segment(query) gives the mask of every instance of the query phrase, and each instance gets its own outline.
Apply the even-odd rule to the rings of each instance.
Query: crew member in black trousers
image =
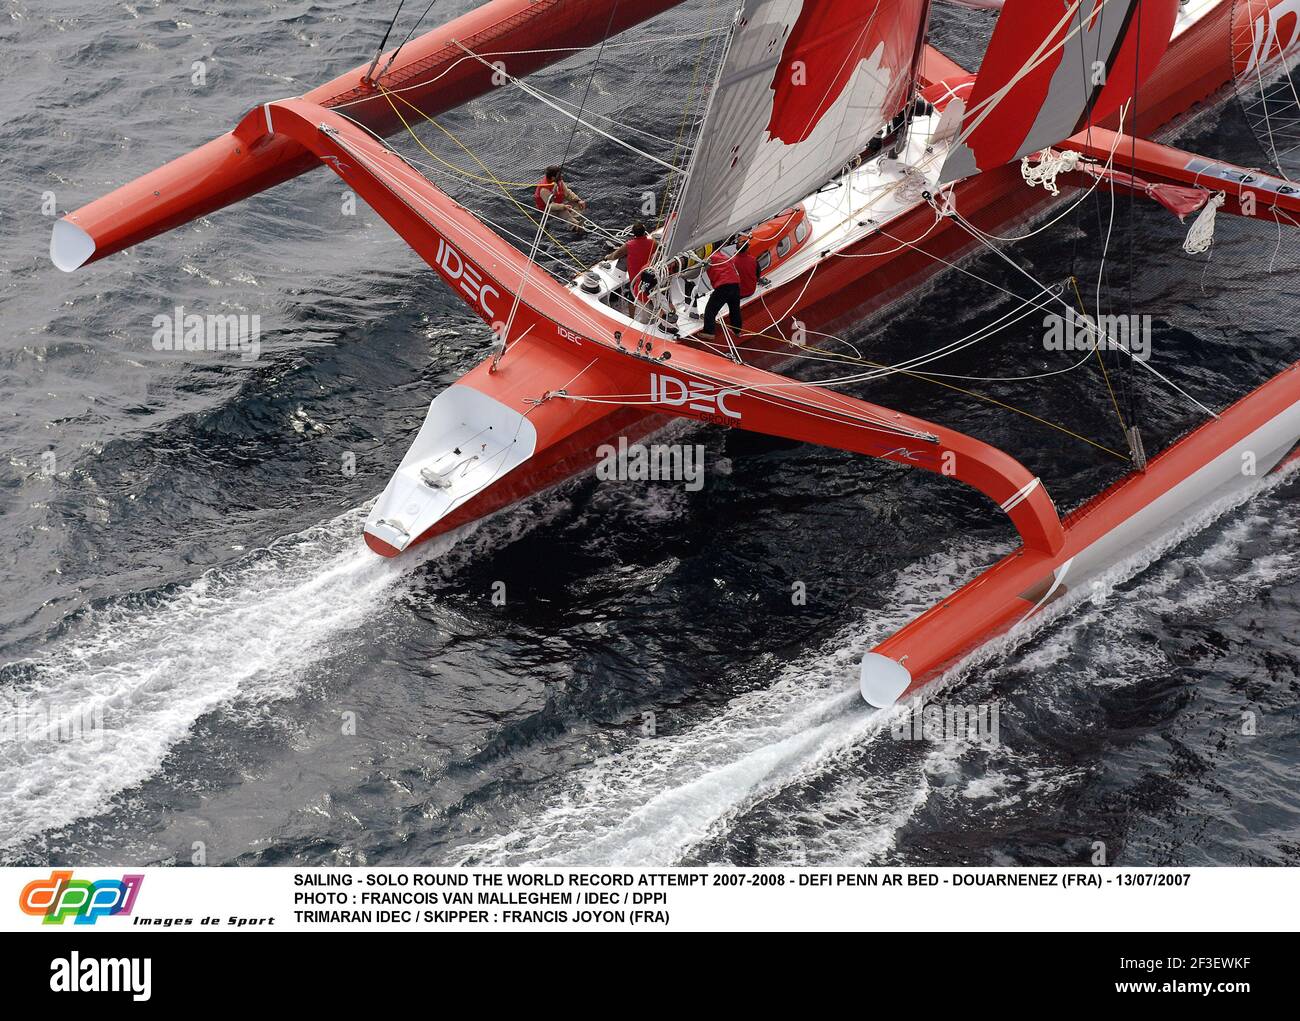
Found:
[[[734,339],[740,336],[742,325],[740,278],[735,262],[735,250],[719,249],[710,256],[707,272],[713,289],[705,306],[702,329],[699,335],[700,339],[708,341],[714,340],[717,316],[725,304],[728,310],[728,318]]]

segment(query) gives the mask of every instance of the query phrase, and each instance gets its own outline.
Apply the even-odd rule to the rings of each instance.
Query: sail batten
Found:
[[[782,210],[826,182],[869,143],[873,135],[903,109],[909,99],[914,60],[924,28],[927,0],[743,0],[685,183],[666,229],[665,250],[685,250],[722,239]]]

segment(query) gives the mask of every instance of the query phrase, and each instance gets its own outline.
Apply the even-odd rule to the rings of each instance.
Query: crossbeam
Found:
[[[550,345],[571,359],[576,349],[588,363],[580,384],[568,390],[564,379],[528,381],[553,390],[536,398],[616,404],[855,452],[956,479],[984,493],[1010,517],[1028,550],[1052,553],[1064,542],[1060,519],[1041,481],[1010,455],[979,440],[916,417],[746,365],[738,365],[688,343],[642,340],[635,351],[625,346],[619,323],[591,308],[378,141],[337,113],[299,99],[273,103],[249,115],[237,132],[284,134],[313,152],[376,210],[506,344]],[[503,392],[521,385],[517,377],[500,383]]]

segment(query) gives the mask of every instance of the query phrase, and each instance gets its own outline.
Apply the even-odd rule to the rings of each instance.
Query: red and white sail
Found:
[[[1111,115],[1138,92],[1165,53],[1175,26],[1181,0],[1007,0],[998,22],[967,105],[961,133],[942,170],[941,181],[945,183],[975,175],[1050,146]]]
[[[929,0],[745,0],[739,12],[731,41],[666,242],[666,250],[685,250],[718,240],[794,204],[822,184],[867,145],[873,135],[906,105]]]

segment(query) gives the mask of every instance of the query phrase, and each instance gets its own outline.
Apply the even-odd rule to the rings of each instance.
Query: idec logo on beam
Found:
[[[53,871],[48,879],[35,880],[24,887],[19,896],[19,907],[25,914],[43,917],[45,924],[61,925],[70,916],[77,925],[92,925],[101,917],[115,915],[130,915],[143,880],[143,875],[124,874],[121,879],[74,880],[72,870]]]
[[[488,302],[489,296],[500,297],[500,293],[494,286],[484,283],[482,273],[457,250],[443,239],[439,238],[435,261],[451,283],[458,284],[462,292],[469,297],[471,303],[479,308],[490,323],[498,317]]]
[[[712,415],[720,415],[739,420],[742,416],[740,412],[733,410],[727,406],[727,399],[741,391],[734,389],[725,389],[714,384],[693,380],[684,381],[676,377],[660,373],[652,373],[650,377],[650,388],[651,402],[677,407],[686,406],[695,411]]]

